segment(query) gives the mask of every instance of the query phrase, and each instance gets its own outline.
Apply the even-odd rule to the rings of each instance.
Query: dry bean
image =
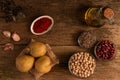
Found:
[[[113,58],[115,53],[115,49],[114,45],[111,41],[107,40],[104,40],[100,42],[97,44],[95,51],[96,50],[95,52],[98,59],[108,60]]]
[[[71,72],[73,74],[80,77],[88,77],[92,74],[93,74],[95,67],[96,66],[95,63],[94,59],[89,55],[90,54],[85,52],[82,52],[74,54],[70,59],[69,63],[69,67],[70,65],[69,69]]]

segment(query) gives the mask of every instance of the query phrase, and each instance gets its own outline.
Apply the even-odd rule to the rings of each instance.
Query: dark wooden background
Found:
[[[40,78],[39,80],[83,80],[70,74],[67,64],[69,57],[74,53],[78,51],[85,51],[84,49],[80,48],[77,43],[77,39],[81,31],[88,30],[93,30],[94,34],[97,36],[97,40],[106,39],[108,39],[114,42],[116,46],[116,56],[113,60],[105,62],[101,62],[97,60],[96,61],[97,66],[93,75],[86,79],[84,80],[119,80],[120,72],[120,35],[119,37],[120,31],[120,0],[15,0],[16,4],[21,5],[24,9],[24,13],[26,14],[26,18],[18,21],[17,22],[7,23],[2,19],[0,19],[0,80],[34,80],[33,76],[30,75],[32,74],[26,73],[22,73],[17,70],[15,66],[15,59],[17,55],[21,52],[21,50],[25,48],[30,41],[31,37],[39,41],[50,44],[51,45],[53,50],[60,60],[60,64],[55,66],[51,71]],[[80,14],[80,10],[83,5],[108,5],[113,8],[113,9],[115,13],[115,24],[113,25],[106,25],[100,28],[96,28],[89,26],[88,26],[81,24],[81,22],[79,18]],[[31,33],[30,31],[30,27],[31,23],[33,20],[42,15],[48,15],[54,18],[54,22],[55,22],[53,27],[52,30],[45,34],[40,36],[36,36]],[[14,41],[3,36],[2,31],[4,30],[8,30],[13,32],[15,31],[20,34],[21,38],[21,42],[12,42]],[[10,42],[11,42],[15,44],[15,49],[12,51],[5,51],[1,48],[4,44]],[[90,50],[85,50],[87,51],[89,51]]]

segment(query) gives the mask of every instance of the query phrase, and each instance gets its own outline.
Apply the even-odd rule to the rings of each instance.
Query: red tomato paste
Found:
[[[41,33],[45,31],[49,28],[52,23],[51,19],[50,19],[46,17],[47,18],[42,18],[38,20],[34,23],[33,29],[35,33]]]

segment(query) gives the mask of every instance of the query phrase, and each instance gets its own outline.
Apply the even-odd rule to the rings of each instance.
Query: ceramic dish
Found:
[[[51,30],[51,29],[53,26],[54,22],[53,18],[47,15],[43,15],[45,16],[41,16],[35,19],[32,23],[30,29],[33,34],[38,35],[42,35],[46,33]],[[33,29],[35,22],[43,18],[47,18],[51,20],[51,25],[47,28],[48,29],[40,33],[36,33]]]

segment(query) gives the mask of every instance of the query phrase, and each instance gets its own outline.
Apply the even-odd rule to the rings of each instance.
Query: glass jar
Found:
[[[91,7],[86,10],[84,19],[85,19],[86,24],[90,25],[91,26],[100,27],[104,25],[105,23],[109,23],[110,24],[114,23],[114,18],[113,20],[114,14],[114,10],[113,12],[112,8],[108,7],[97,6],[99,7]]]
[[[93,47],[94,46],[96,42],[96,38],[95,31],[91,30],[87,31],[85,31],[80,34],[78,38],[78,43],[81,48],[89,49]]]

